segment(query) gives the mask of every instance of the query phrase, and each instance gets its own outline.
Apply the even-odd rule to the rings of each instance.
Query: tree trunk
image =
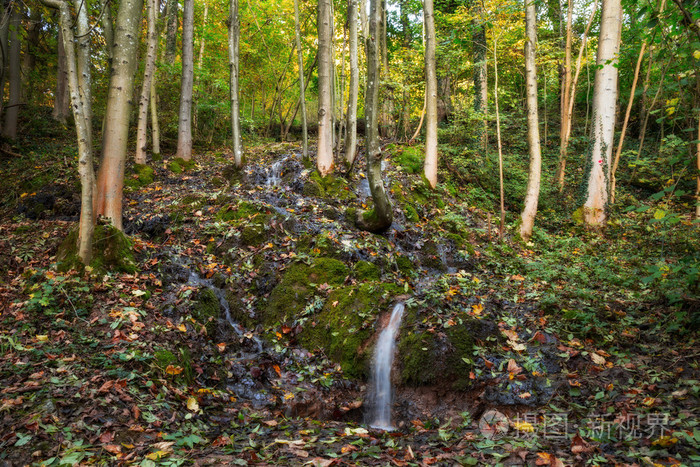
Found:
[[[611,159],[615,126],[615,117],[618,73],[617,66],[622,15],[621,0],[603,0],[597,57],[597,68],[595,77],[593,103],[592,142],[591,156],[588,164],[587,185],[587,196],[583,209],[583,217],[586,224],[591,227],[600,227],[605,224],[611,171]]]
[[[204,10],[202,24],[202,34],[200,40],[200,46],[198,60],[198,69],[201,70],[203,62],[203,57],[205,49],[205,44],[206,42],[205,37],[205,33],[207,28],[208,10],[208,2],[204,1]]]
[[[359,227],[370,232],[382,232],[390,227],[393,219],[392,206],[383,184],[381,163],[383,158],[379,142],[378,128],[380,68],[380,56],[379,50],[381,23],[382,0],[370,0],[369,35],[366,42],[367,70],[367,92],[365,98],[366,137],[367,157],[367,176],[373,201],[374,207],[371,211],[358,212],[356,222]]]
[[[150,99],[157,52],[157,45],[158,41],[156,29],[156,12],[157,4],[156,0],[147,0],[147,52],[143,83],[139,103],[137,138],[137,143],[135,157],[136,164],[146,164],[148,113]]]
[[[92,145],[91,126],[87,116],[92,113],[85,107],[90,107],[90,99],[81,92],[80,75],[87,75],[86,82],[90,81],[89,62],[80,59],[80,55],[89,55],[89,41],[79,41],[78,44],[88,48],[79,52],[76,66],[76,53],[74,49],[74,39],[72,27],[74,23],[68,3],[62,0],[42,0],[45,5],[59,9],[59,25],[66,55],[66,67],[77,137],[79,157],[78,163],[81,186],[81,213],[79,226],[78,255],[82,262],[87,265],[91,262],[94,225],[93,204],[93,193],[95,178],[92,157]],[[87,14],[81,12],[77,20],[78,32],[82,39],[87,38]]]
[[[12,139],[16,138],[18,125],[19,110],[21,99],[21,78],[20,67],[21,63],[20,58],[21,53],[20,34],[22,12],[21,11],[19,2],[14,2],[10,19],[9,54],[9,97],[8,106],[6,110],[4,125],[2,133],[4,137]]]
[[[317,169],[323,178],[333,170],[333,152],[332,141],[333,137],[332,116],[333,111],[331,99],[332,87],[331,40],[332,21],[330,0],[318,0],[318,43],[319,53],[318,80],[318,144]]]
[[[102,24],[106,50],[107,52],[108,69],[111,69],[113,60],[114,46],[114,25],[111,8],[112,2],[109,0],[103,0],[103,5]]]
[[[56,85],[52,115],[54,119],[65,125],[69,110],[69,95],[67,71],[66,58],[66,54],[64,46],[63,32],[60,29],[58,34],[57,55],[57,68]]]
[[[9,18],[11,15],[11,10],[12,4],[4,1],[0,4],[2,7],[0,10],[0,91],[0,128],[1,130],[2,114],[4,109],[5,91],[5,83],[9,73],[8,64],[9,23],[10,24]],[[62,49],[62,45],[60,45],[60,30],[59,32],[59,53]]]
[[[700,218],[700,111],[698,111],[698,122],[696,150],[696,154],[697,172],[696,177],[697,181],[696,198],[696,219]],[[700,78],[697,78],[698,86],[698,100],[700,101],[700,82]],[[700,108],[700,103],[698,101],[698,108]]]
[[[238,0],[230,0],[230,12],[228,38],[228,45],[230,76],[230,89],[231,111],[232,133],[232,146],[235,166],[239,168],[243,167],[243,156],[240,117],[239,88],[239,48],[240,26],[238,7]]]
[[[25,74],[25,79],[30,80],[36,65],[37,55],[43,24],[42,26],[41,10],[38,8],[32,8],[29,19],[29,23],[27,27],[26,38],[26,47],[23,59],[23,64],[22,68]],[[30,85],[23,88],[23,97],[27,102],[32,101],[34,88]]]
[[[160,130],[158,118],[158,99],[156,81],[156,73],[155,69],[152,81],[151,79],[150,104],[152,134],[152,148],[153,156],[160,158]]]
[[[90,131],[87,132],[88,138],[87,142],[91,148],[93,144],[92,135],[92,87],[91,64],[90,35],[90,28],[87,9],[80,6],[84,0],[74,0],[74,9],[78,14],[76,23],[77,27],[76,31],[78,35],[76,42],[77,48],[76,53],[77,57],[78,83],[79,88],[78,91],[81,101],[84,119]],[[72,56],[68,55],[68,59],[73,60]],[[89,163],[92,164],[92,158]]]
[[[482,124],[476,131],[478,141],[482,150],[486,150],[488,145],[488,134],[487,105],[488,99],[487,76],[487,58],[486,27],[484,23],[483,12],[483,7],[481,0],[477,0],[475,16],[477,17],[473,24],[474,31],[472,41],[473,41],[474,85],[474,109],[478,118],[482,119]]]
[[[122,0],[119,5],[116,22],[115,32],[114,57],[107,102],[105,129],[103,139],[103,154],[97,182],[96,214],[106,216],[115,228],[122,230],[122,207],[124,168],[128,143],[129,119],[136,71],[138,66],[137,59],[143,0]]]
[[[434,21],[433,0],[424,0],[423,4],[424,10],[425,38],[425,73],[426,85],[425,89],[426,115],[426,133],[424,173],[431,187],[435,188],[437,184],[438,153],[437,142],[437,82],[435,58],[436,40]]]
[[[178,128],[178,139],[176,156],[186,161],[192,160],[192,123],[191,119],[192,111],[193,79],[194,79],[193,60],[193,32],[194,0],[184,0],[182,46],[182,66],[181,89]]]
[[[503,159],[499,104],[498,89],[499,82],[497,52],[497,37],[494,37],[494,98],[496,117],[497,141],[499,168],[500,205],[499,239],[503,238],[505,226],[505,216],[504,191]]]
[[[168,63],[172,63],[176,55],[177,51],[178,13],[178,0],[167,0],[166,13],[166,33],[165,56],[165,61]]]
[[[305,83],[303,57],[303,53],[301,45],[300,20],[299,17],[299,0],[294,0],[295,30],[295,39],[297,54],[299,73],[299,103],[301,110],[302,132],[302,155],[304,160],[308,160],[308,136],[307,119],[305,95]],[[294,120],[294,116],[290,122],[290,125]]]
[[[525,64],[526,72],[528,140],[530,159],[530,167],[524,208],[521,214],[522,223],[520,229],[521,238],[525,241],[529,240],[531,236],[537,211],[540,188],[541,170],[541,154],[539,130],[537,81],[536,62],[537,27],[536,20],[536,6],[533,0],[525,0],[526,20]]]
[[[349,94],[347,112],[347,125],[345,147],[345,161],[348,168],[352,167],[356,158],[357,148],[357,106],[359,90],[358,42],[358,0],[348,0],[348,11],[347,11],[349,30],[349,49],[350,73]]]
[[[565,63],[562,72],[562,82],[560,102],[561,115],[560,136],[560,148],[559,165],[557,175],[557,181],[560,193],[564,187],[564,183],[566,160],[566,155],[568,144],[568,139],[567,135],[570,135],[571,121],[570,105],[569,104],[571,87],[571,56],[573,3],[572,0],[568,0],[565,50]]]

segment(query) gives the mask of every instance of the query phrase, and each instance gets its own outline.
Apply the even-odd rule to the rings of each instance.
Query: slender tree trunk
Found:
[[[192,102],[194,73],[193,66],[193,32],[194,0],[184,0],[182,46],[182,67],[181,90],[178,129],[178,140],[176,156],[186,161],[192,160]]]
[[[698,127],[697,132],[696,155],[697,171],[696,178],[697,182],[696,197],[696,219],[700,219],[700,109],[698,112]],[[700,108],[700,78],[697,78],[698,86],[698,108]]]
[[[152,136],[152,151],[154,156],[159,158],[161,153],[160,144],[160,130],[158,116],[158,98],[156,82],[156,73],[155,69],[152,81],[151,79],[150,104]]]
[[[318,142],[317,169],[323,178],[333,170],[333,150],[332,141],[333,137],[332,116],[333,111],[332,104],[332,84],[331,41],[332,20],[330,0],[318,0],[318,38],[319,56],[318,79]]]
[[[475,16],[478,18],[473,22],[474,34],[473,32],[474,74],[473,78],[474,84],[474,110],[478,117],[482,119],[482,125],[476,131],[478,141],[482,150],[486,150],[488,145],[488,125],[487,114],[488,110],[487,105],[488,99],[487,76],[487,52],[485,19],[483,17],[483,9],[482,0],[476,0],[476,7]]]
[[[592,146],[588,168],[587,198],[583,207],[583,217],[586,224],[591,227],[602,227],[606,220],[606,210],[608,202],[612,152],[615,126],[615,114],[617,98],[617,85],[618,75],[617,66],[622,16],[621,0],[603,0],[600,32],[599,37],[593,101]]]
[[[503,238],[505,226],[505,218],[504,189],[503,159],[500,120],[498,89],[499,82],[497,52],[497,37],[494,37],[494,99],[496,115],[497,141],[499,168],[500,205],[500,214],[499,239]]]
[[[54,119],[65,125],[69,110],[69,95],[67,71],[66,58],[66,54],[64,46],[63,33],[60,29],[58,34],[57,55],[57,64],[58,62],[56,81],[56,85],[52,115]]]
[[[314,70],[316,68],[318,57],[319,56],[315,55],[314,60],[309,67],[305,68],[306,77],[304,80],[304,96]],[[302,100],[298,99],[294,107],[294,112],[291,118],[288,122],[285,129],[284,134],[284,139],[289,133],[292,125],[299,111],[301,105],[301,101]],[[308,126],[308,118],[307,120],[307,128]],[[305,101],[304,106],[305,108]],[[307,132],[308,134],[308,127]],[[308,142],[308,135],[307,140]]]
[[[177,52],[178,15],[178,0],[167,0],[166,13],[166,33],[165,56],[165,61],[170,64],[174,59]]]
[[[561,105],[560,146],[559,165],[557,175],[557,182],[559,186],[559,191],[562,192],[564,187],[566,160],[568,145],[568,138],[572,123],[570,108],[571,91],[572,87],[571,82],[571,56],[573,3],[572,0],[568,0],[566,33],[565,52],[565,63],[562,72]]]
[[[147,52],[143,83],[139,103],[137,138],[135,161],[138,164],[146,164],[147,137],[148,117],[149,102],[151,97],[151,91],[157,53],[156,11],[156,0],[147,0]]]
[[[9,104],[6,110],[5,119],[2,133],[4,137],[12,139],[16,138],[17,134],[19,111],[21,100],[21,86],[20,59],[21,51],[20,36],[21,20],[22,14],[19,3],[15,2],[13,6],[10,20],[9,69]]]
[[[204,10],[202,24],[202,34],[200,40],[200,44],[198,60],[198,64],[197,66],[200,71],[203,63],[203,58],[205,50],[205,44],[206,42],[205,33],[207,29],[208,9],[208,2],[204,0]]]
[[[0,130],[3,115],[5,95],[5,83],[9,73],[8,64],[9,27],[12,8],[12,4],[4,1],[0,3],[1,8],[0,9],[1,14],[0,17]],[[59,32],[59,53],[62,49],[60,31]],[[60,67],[60,59],[59,61],[59,69]],[[57,119],[55,115],[53,119]]]
[[[301,110],[302,134],[302,155],[304,160],[308,160],[308,131],[305,92],[306,87],[304,73],[303,52],[301,44],[300,22],[299,13],[299,0],[294,0],[295,30],[295,39],[299,72],[299,103]],[[293,122],[295,117],[293,117],[291,121]]]
[[[381,5],[382,10],[381,15],[381,29],[380,36],[381,40],[380,45],[381,67],[385,76],[384,92],[382,92],[382,87],[380,87],[380,95],[383,95],[382,110],[380,117],[380,134],[391,138],[395,137],[394,107],[394,99],[392,90],[386,84],[389,78],[389,67],[387,37],[387,23],[386,0],[382,0]]]
[[[243,156],[240,117],[239,88],[239,48],[240,26],[238,7],[238,0],[230,0],[229,37],[228,45],[230,74],[230,88],[231,110],[232,132],[232,147],[234,155],[234,165],[240,169],[243,165]]]
[[[433,6],[433,0],[423,0],[424,14],[425,36],[425,74],[426,84],[425,91],[426,113],[426,133],[424,173],[431,187],[435,188],[437,184],[438,152],[437,143],[437,82],[435,58],[436,40]]]
[[[369,35],[366,42],[367,70],[367,92],[365,98],[366,137],[367,157],[367,176],[374,205],[373,210],[366,212],[359,212],[356,221],[359,227],[372,232],[379,232],[384,231],[390,227],[393,220],[392,206],[383,183],[381,166],[382,154],[379,142],[378,124],[380,71],[380,55],[379,51],[381,24],[382,0],[370,0]]]
[[[557,181],[560,193],[562,192],[564,187],[565,173],[568,151],[573,121],[573,109],[578,81],[580,73],[583,53],[587,43],[588,34],[596,14],[598,2],[595,0],[592,12],[583,35],[577,58],[576,69],[573,80],[568,86],[568,97],[566,100],[567,109],[563,111],[560,138],[560,146],[559,163],[557,175]],[[569,71],[568,76],[571,76]]]
[[[619,163],[630,116],[639,75],[641,65],[647,45],[646,41],[644,41],[641,46],[636,65],[628,103],[617,147],[615,153],[611,174],[610,203],[614,205],[616,192],[616,173]]]
[[[423,125],[425,116],[427,103],[426,104],[426,100],[424,97],[424,101],[420,116],[419,122],[418,126],[415,131],[411,138],[409,139],[408,144],[411,145],[415,142],[415,140],[418,136],[419,135]]]
[[[124,169],[128,142],[129,121],[136,69],[143,4],[143,0],[122,0],[119,5],[115,29],[114,46],[114,59],[107,101],[107,116],[103,140],[103,151],[102,160],[97,180],[96,214],[106,216],[118,230],[122,230],[122,208]]]
[[[86,123],[90,131],[87,132],[88,140],[87,142],[92,149],[93,142],[92,137],[92,86],[91,63],[90,36],[89,37],[90,26],[88,20],[88,13],[86,7],[81,7],[82,0],[73,0],[74,5],[74,9],[78,14],[76,22],[76,31],[78,35],[76,42],[77,48],[76,52],[77,56],[78,84],[79,88],[78,91],[82,106],[82,112]],[[73,60],[72,56],[68,55],[68,59]],[[92,177],[94,181],[94,173]],[[92,158],[90,162],[92,165]]]
[[[102,25],[105,42],[105,46],[107,53],[108,69],[111,69],[113,60],[114,44],[114,24],[111,7],[112,3],[111,0],[103,0],[103,4],[102,8],[104,12],[102,15]]]
[[[59,25],[66,55],[66,67],[77,137],[79,157],[78,163],[81,186],[81,213],[79,226],[78,249],[78,255],[82,262],[87,265],[91,262],[94,225],[93,204],[94,184],[95,180],[92,156],[92,145],[91,126],[87,117],[91,112],[85,108],[91,105],[88,97],[81,92],[80,75],[90,76],[89,63],[79,58],[76,65],[76,53],[74,49],[74,40],[72,27],[74,23],[68,3],[62,0],[43,0],[44,4],[50,7],[59,9]],[[87,35],[87,14],[80,13],[77,22],[79,35]],[[89,49],[80,51],[78,55],[90,55]],[[89,41],[85,41],[85,47],[89,47]]]
[[[27,81],[31,79],[35,69],[37,57],[37,53],[40,43],[42,26],[41,11],[39,8],[32,8],[30,13],[26,36],[26,45],[22,68],[24,71]],[[33,101],[33,92],[34,88],[31,84],[23,89],[23,98],[27,101]]]
[[[345,161],[348,168],[353,167],[357,152],[357,106],[359,90],[358,42],[358,0],[348,0],[348,12],[347,10],[349,29],[349,46],[350,74],[349,93],[347,113],[347,126],[345,146]]]
[[[527,100],[528,143],[530,156],[530,167],[524,208],[521,214],[522,223],[520,229],[521,238],[525,241],[529,240],[531,236],[537,211],[540,187],[541,171],[541,154],[539,130],[537,81],[536,60],[537,31],[536,16],[536,6],[533,0],[524,0],[526,13],[526,29],[525,56]]]

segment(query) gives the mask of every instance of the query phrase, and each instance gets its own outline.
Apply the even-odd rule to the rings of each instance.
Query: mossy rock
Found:
[[[223,187],[226,183],[225,179],[221,177],[216,176],[211,179],[211,183],[215,188],[219,188]]]
[[[280,283],[271,291],[267,306],[263,311],[261,318],[264,325],[270,325],[287,320],[296,319],[304,309],[315,291],[314,285],[327,284],[332,286],[342,284],[350,273],[349,268],[342,262],[332,258],[319,257],[310,265],[302,263],[295,263],[286,270]]]
[[[420,218],[418,213],[414,207],[410,205],[407,205],[404,210],[404,213],[407,220],[411,222],[415,223],[419,222]]]
[[[360,281],[376,281],[380,279],[381,273],[380,269],[374,264],[364,260],[360,260],[354,265],[353,270],[355,277]]]
[[[240,236],[242,244],[246,246],[253,246],[257,245],[261,243],[267,239],[265,224],[266,217],[262,217],[259,222],[252,223],[243,228]]]
[[[305,196],[313,196],[345,201],[356,198],[356,194],[351,189],[348,182],[345,178],[328,175],[322,178],[318,171],[314,171],[309,175],[309,180],[304,186],[302,191]]]
[[[94,231],[92,254],[92,260],[90,264],[94,271],[101,273],[109,271],[132,273],[136,272],[136,265],[133,254],[133,242],[122,232],[110,225],[96,225]],[[85,266],[78,257],[77,245],[79,233],[77,227],[72,229],[59,247],[56,258],[59,271],[63,272],[72,269],[82,270]]]
[[[345,374],[352,377],[367,377],[372,350],[368,344],[376,333],[375,324],[380,313],[385,311],[394,296],[400,293],[401,289],[393,284],[371,282],[358,285],[342,287],[335,290],[328,296],[323,309],[306,324],[299,338],[301,343],[310,349],[322,349],[324,354],[340,364]]]
[[[398,165],[406,172],[412,174],[416,174],[421,173],[424,165],[424,148],[421,144],[416,146],[404,146],[394,153],[393,158]]]
[[[476,341],[499,335],[496,327],[492,323],[477,319],[464,312],[458,314],[453,325],[440,332],[432,332],[415,328],[420,318],[417,313],[413,312],[405,316],[403,330],[399,336],[398,351],[398,362],[401,380],[405,384],[416,386],[438,384],[448,381],[453,389],[462,390],[467,388],[471,382],[469,375],[473,368],[473,352]]]
[[[133,174],[125,179],[125,185],[135,189],[141,188],[150,184],[154,182],[154,172],[153,168],[147,165],[136,164],[133,169]]]
[[[183,172],[190,170],[194,168],[196,164],[194,160],[185,161],[185,160],[179,157],[172,160],[171,161],[168,166],[168,167],[172,173],[179,174]]]
[[[443,261],[436,242],[432,240],[426,241],[421,249],[421,264],[427,268],[439,271],[447,271],[447,265]]]
[[[416,268],[412,261],[406,256],[401,255],[397,255],[395,258],[396,267],[398,271],[402,276],[407,277],[414,275]]]
[[[233,185],[241,182],[243,178],[244,172],[241,168],[236,167],[235,163],[225,167],[222,172],[223,178]]]
[[[202,325],[204,325],[208,335],[213,336],[217,328],[217,323],[222,310],[220,302],[214,291],[209,288],[205,287],[198,291],[192,300],[192,304],[191,313],[193,318]]]
[[[250,218],[258,214],[267,214],[265,209],[247,201],[242,201],[236,204],[229,204],[218,211],[215,217],[218,220],[226,222],[238,221]]]

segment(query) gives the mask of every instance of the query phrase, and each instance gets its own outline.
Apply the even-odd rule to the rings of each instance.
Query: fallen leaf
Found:
[[[117,445],[107,444],[108,445],[103,445],[103,449],[104,449],[108,452],[115,455],[121,453],[121,446]]]
[[[195,412],[199,411],[199,405],[195,397],[189,397],[186,404],[188,410]]]
[[[606,362],[605,358],[598,354],[594,352],[593,352],[591,353],[590,354],[591,360],[597,365],[604,365]]]

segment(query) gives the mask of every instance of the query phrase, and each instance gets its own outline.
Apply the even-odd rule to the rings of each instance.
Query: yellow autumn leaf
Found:
[[[187,400],[187,409],[191,411],[195,412],[199,411],[199,405],[195,397],[189,397]]]
[[[482,304],[475,304],[477,305],[472,305],[472,310],[475,315],[481,315],[481,312],[482,314],[484,308]]]
[[[188,332],[187,331],[187,329],[183,322],[177,326],[177,328],[178,330],[184,333]]]
[[[521,422],[516,420],[513,424],[517,431],[533,433],[535,431],[534,427],[531,423],[523,421]]]
[[[177,375],[183,372],[183,368],[179,366],[169,365],[166,368],[166,373],[172,375]]]
[[[169,454],[168,453],[168,452],[160,450],[146,455],[145,457],[150,460],[155,461],[156,461]]]
[[[605,358],[596,353],[591,353],[590,356],[592,361],[597,365],[604,365],[606,362]]]
[[[48,335],[36,335],[36,340],[39,342],[44,342],[48,341]]]
[[[693,57],[698,60],[700,60],[700,50],[695,50],[693,54]]]

